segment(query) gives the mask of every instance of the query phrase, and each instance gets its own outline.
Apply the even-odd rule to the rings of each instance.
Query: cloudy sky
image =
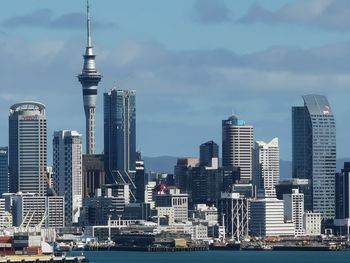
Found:
[[[97,145],[98,152],[103,150],[103,114],[102,94],[115,85],[123,89],[137,90],[137,147],[147,156],[171,155],[176,156],[197,156],[199,144],[212,139],[221,144],[221,121],[234,113],[254,126],[255,140],[269,140],[276,136],[280,138],[281,159],[291,160],[291,106],[303,104],[301,95],[315,93],[328,96],[337,121],[338,157],[350,157],[350,102],[350,0],[143,0],[91,0],[93,24],[93,40],[97,58],[97,67],[104,77],[99,86]],[[47,105],[50,145],[54,129],[73,129],[84,133],[84,118],[81,87],[76,77],[81,71],[85,44],[85,0],[3,0],[0,13],[0,145],[8,145],[7,120],[10,106],[15,102],[27,99],[39,100]]]

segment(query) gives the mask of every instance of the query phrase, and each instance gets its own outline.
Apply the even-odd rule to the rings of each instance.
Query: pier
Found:
[[[84,256],[69,256],[65,257],[45,256],[24,256],[20,255],[22,256],[12,256],[0,257],[0,263],[23,263],[28,262],[39,263],[79,263],[88,262],[87,258]]]

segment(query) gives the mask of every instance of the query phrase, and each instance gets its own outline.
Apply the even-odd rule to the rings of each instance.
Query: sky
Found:
[[[291,106],[303,105],[302,94],[318,94],[327,96],[335,115],[337,127],[337,158],[349,157],[350,103],[350,1],[346,0],[130,0],[90,0],[93,32],[93,38],[97,67],[104,77],[100,83],[97,110],[97,152],[103,152],[103,94],[115,86],[124,89],[137,90],[137,148],[146,156],[198,156],[199,145],[212,139],[221,146],[221,121],[234,114],[254,126],[254,139],[267,141],[279,136],[281,159],[291,160]],[[3,0],[0,15],[0,145],[8,146],[8,121],[9,109],[12,104],[25,100],[38,100],[47,106],[49,152],[50,156],[53,131],[65,129],[76,130],[84,135],[85,126],[81,86],[76,76],[81,72],[86,39],[85,18],[86,2],[82,0]]]

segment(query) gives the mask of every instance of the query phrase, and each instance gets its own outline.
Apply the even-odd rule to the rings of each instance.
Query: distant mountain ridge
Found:
[[[168,173],[173,174],[174,172],[174,167],[176,164],[178,157],[170,156],[160,156],[158,157],[145,157],[143,158],[145,162],[146,170],[147,171]],[[280,160],[280,178],[283,179],[287,179],[292,177],[292,161]],[[344,162],[350,162],[350,158],[339,158],[341,159],[337,159],[337,167],[335,171],[340,172],[343,167]]]

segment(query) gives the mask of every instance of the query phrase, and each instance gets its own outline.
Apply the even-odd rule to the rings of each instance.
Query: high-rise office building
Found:
[[[338,219],[350,219],[350,162],[344,162],[344,167],[341,171],[341,173],[337,173],[335,179],[335,185],[336,213],[335,218]]]
[[[9,191],[9,178],[8,159],[8,148],[6,147],[0,147],[0,196],[4,193],[8,193]]]
[[[45,105],[39,102],[25,101],[11,105],[9,120],[9,152],[10,192],[14,193],[19,192],[30,193],[34,193],[45,196],[47,188],[46,176],[47,158],[47,131],[45,109]]]
[[[222,121],[222,150],[223,166],[235,166],[240,168],[240,175],[241,181],[246,182],[252,180],[252,161],[253,139],[253,126],[249,125],[246,125],[245,121],[240,119],[236,116],[232,116],[225,120]]]
[[[253,182],[256,187],[258,191],[263,191],[266,196],[276,196],[275,185],[277,185],[279,181],[280,174],[279,155],[279,145],[278,138],[274,138],[268,143],[261,141],[256,141],[255,144],[253,156]]]
[[[219,158],[219,146],[213,141],[209,141],[200,145],[200,166],[204,166],[211,167],[216,164],[213,164],[213,160],[218,160]]]
[[[79,222],[78,221],[82,204],[83,191],[82,182],[82,136],[76,131],[61,130],[54,133],[53,144],[53,159],[54,181],[54,189],[57,194],[65,197],[65,223],[68,225]]]
[[[292,135],[293,141],[292,145],[293,153],[293,178],[310,179],[312,186],[312,207],[305,207],[305,209],[321,213],[324,219],[330,219],[334,217],[335,213],[335,187],[334,176],[336,169],[336,128],[334,116],[328,100],[325,96],[317,95],[308,95],[303,96],[304,106],[292,107]]]
[[[131,186],[130,190],[134,191],[135,187],[133,178],[135,173],[136,157],[136,106],[135,102],[136,96],[136,92],[134,91],[121,90],[114,88],[109,92],[104,94],[104,144],[105,164],[105,168],[107,175],[108,183],[127,183]]]
[[[89,8],[89,2],[87,5],[87,43],[86,50],[84,56],[84,63],[82,71],[78,78],[82,86],[83,90],[83,96],[84,108],[86,120],[86,154],[95,154],[95,127],[96,111],[97,89],[98,84],[102,78],[100,73],[96,69],[95,57],[96,57],[93,50],[91,32],[91,22]]]

